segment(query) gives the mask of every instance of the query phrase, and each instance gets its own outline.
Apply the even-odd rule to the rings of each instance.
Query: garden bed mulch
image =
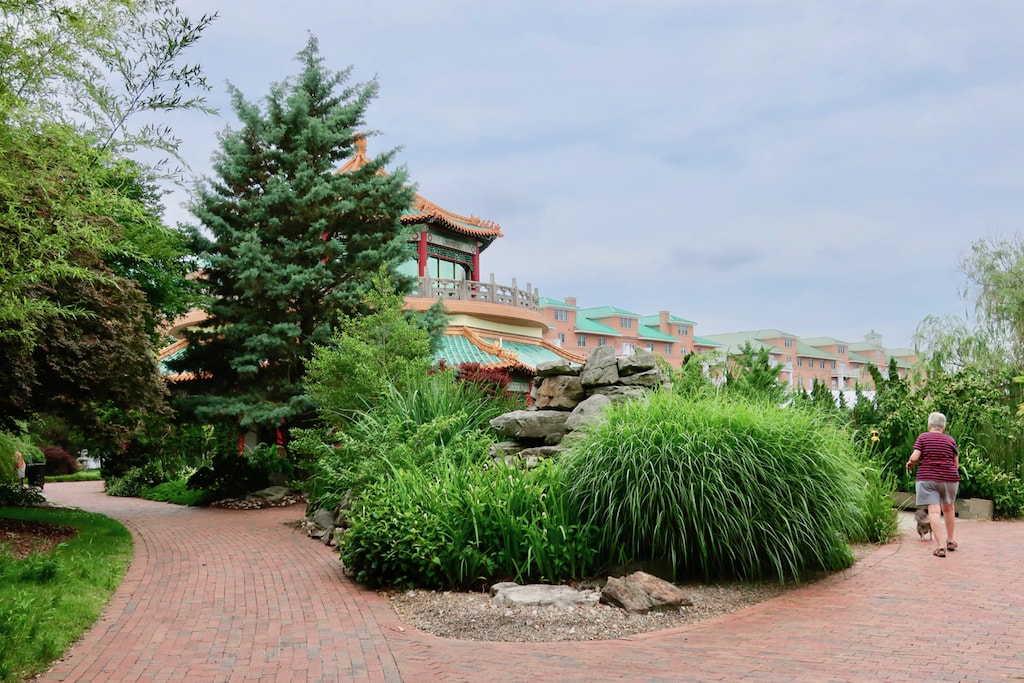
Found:
[[[68,526],[0,517],[0,546],[17,559],[23,559],[31,554],[48,552],[60,543],[70,540],[78,533],[78,529]]]

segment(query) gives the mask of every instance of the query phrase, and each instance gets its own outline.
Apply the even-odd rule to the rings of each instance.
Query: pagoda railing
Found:
[[[424,298],[487,302],[539,311],[539,293],[528,282],[525,289],[519,289],[514,278],[511,285],[497,284],[492,273],[489,282],[482,282],[457,279],[440,279],[427,276],[419,278],[417,287],[413,295]]]

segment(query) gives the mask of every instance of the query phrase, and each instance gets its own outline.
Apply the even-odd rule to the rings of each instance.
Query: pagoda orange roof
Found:
[[[475,216],[464,216],[447,210],[416,193],[412,206],[404,212],[400,219],[404,225],[427,224],[441,225],[451,231],[484,240],[488,244],[495,239],[503,236],[500,225],[496,222],[482,219]],[[356,153],[336,172],[345,173],[355,171],[370,162],[366,149],[365,137],[359,135],[356,139]],[[384,168],[378,168],[377,174],[388,175]]]

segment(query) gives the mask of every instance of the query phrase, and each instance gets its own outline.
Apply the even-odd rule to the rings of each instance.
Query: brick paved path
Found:
[[[39,680],[119,683],[321,681],[702,681],[1024,681],[1024,522],[962,522],[957,530],[962,549],[943,560],[930,556],[927,545],[910,536],[877,550],[849,571],[730,615],[682,628],[613,641],[580,643],[479,643],[442,639],[403,625],[383,599],[343,577],[334,552],[289,527],[302,516],[301,507],[246,511],[183,508],[140,500],[106,497],[97,482],[46,484],[47,499],[119,518],[133,531],[136,552],[128,573],[97,625]]]

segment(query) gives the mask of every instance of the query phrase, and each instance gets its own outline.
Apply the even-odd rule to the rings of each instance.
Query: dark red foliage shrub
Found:
[[[46,475],[50,476],[55,475],[73,474],[81,469],[77,461],[64,449],[58,446],[48,446],[41,448],[46,460]]]
[[[504,396],[507,388],[512,379],[511,374],[506,370],[499,368],[490,368],[482,366],[478,363],[463,363],[458,366],[457,376],[460,380],[476,384],[485,389],[490,396],[495,397]]]

